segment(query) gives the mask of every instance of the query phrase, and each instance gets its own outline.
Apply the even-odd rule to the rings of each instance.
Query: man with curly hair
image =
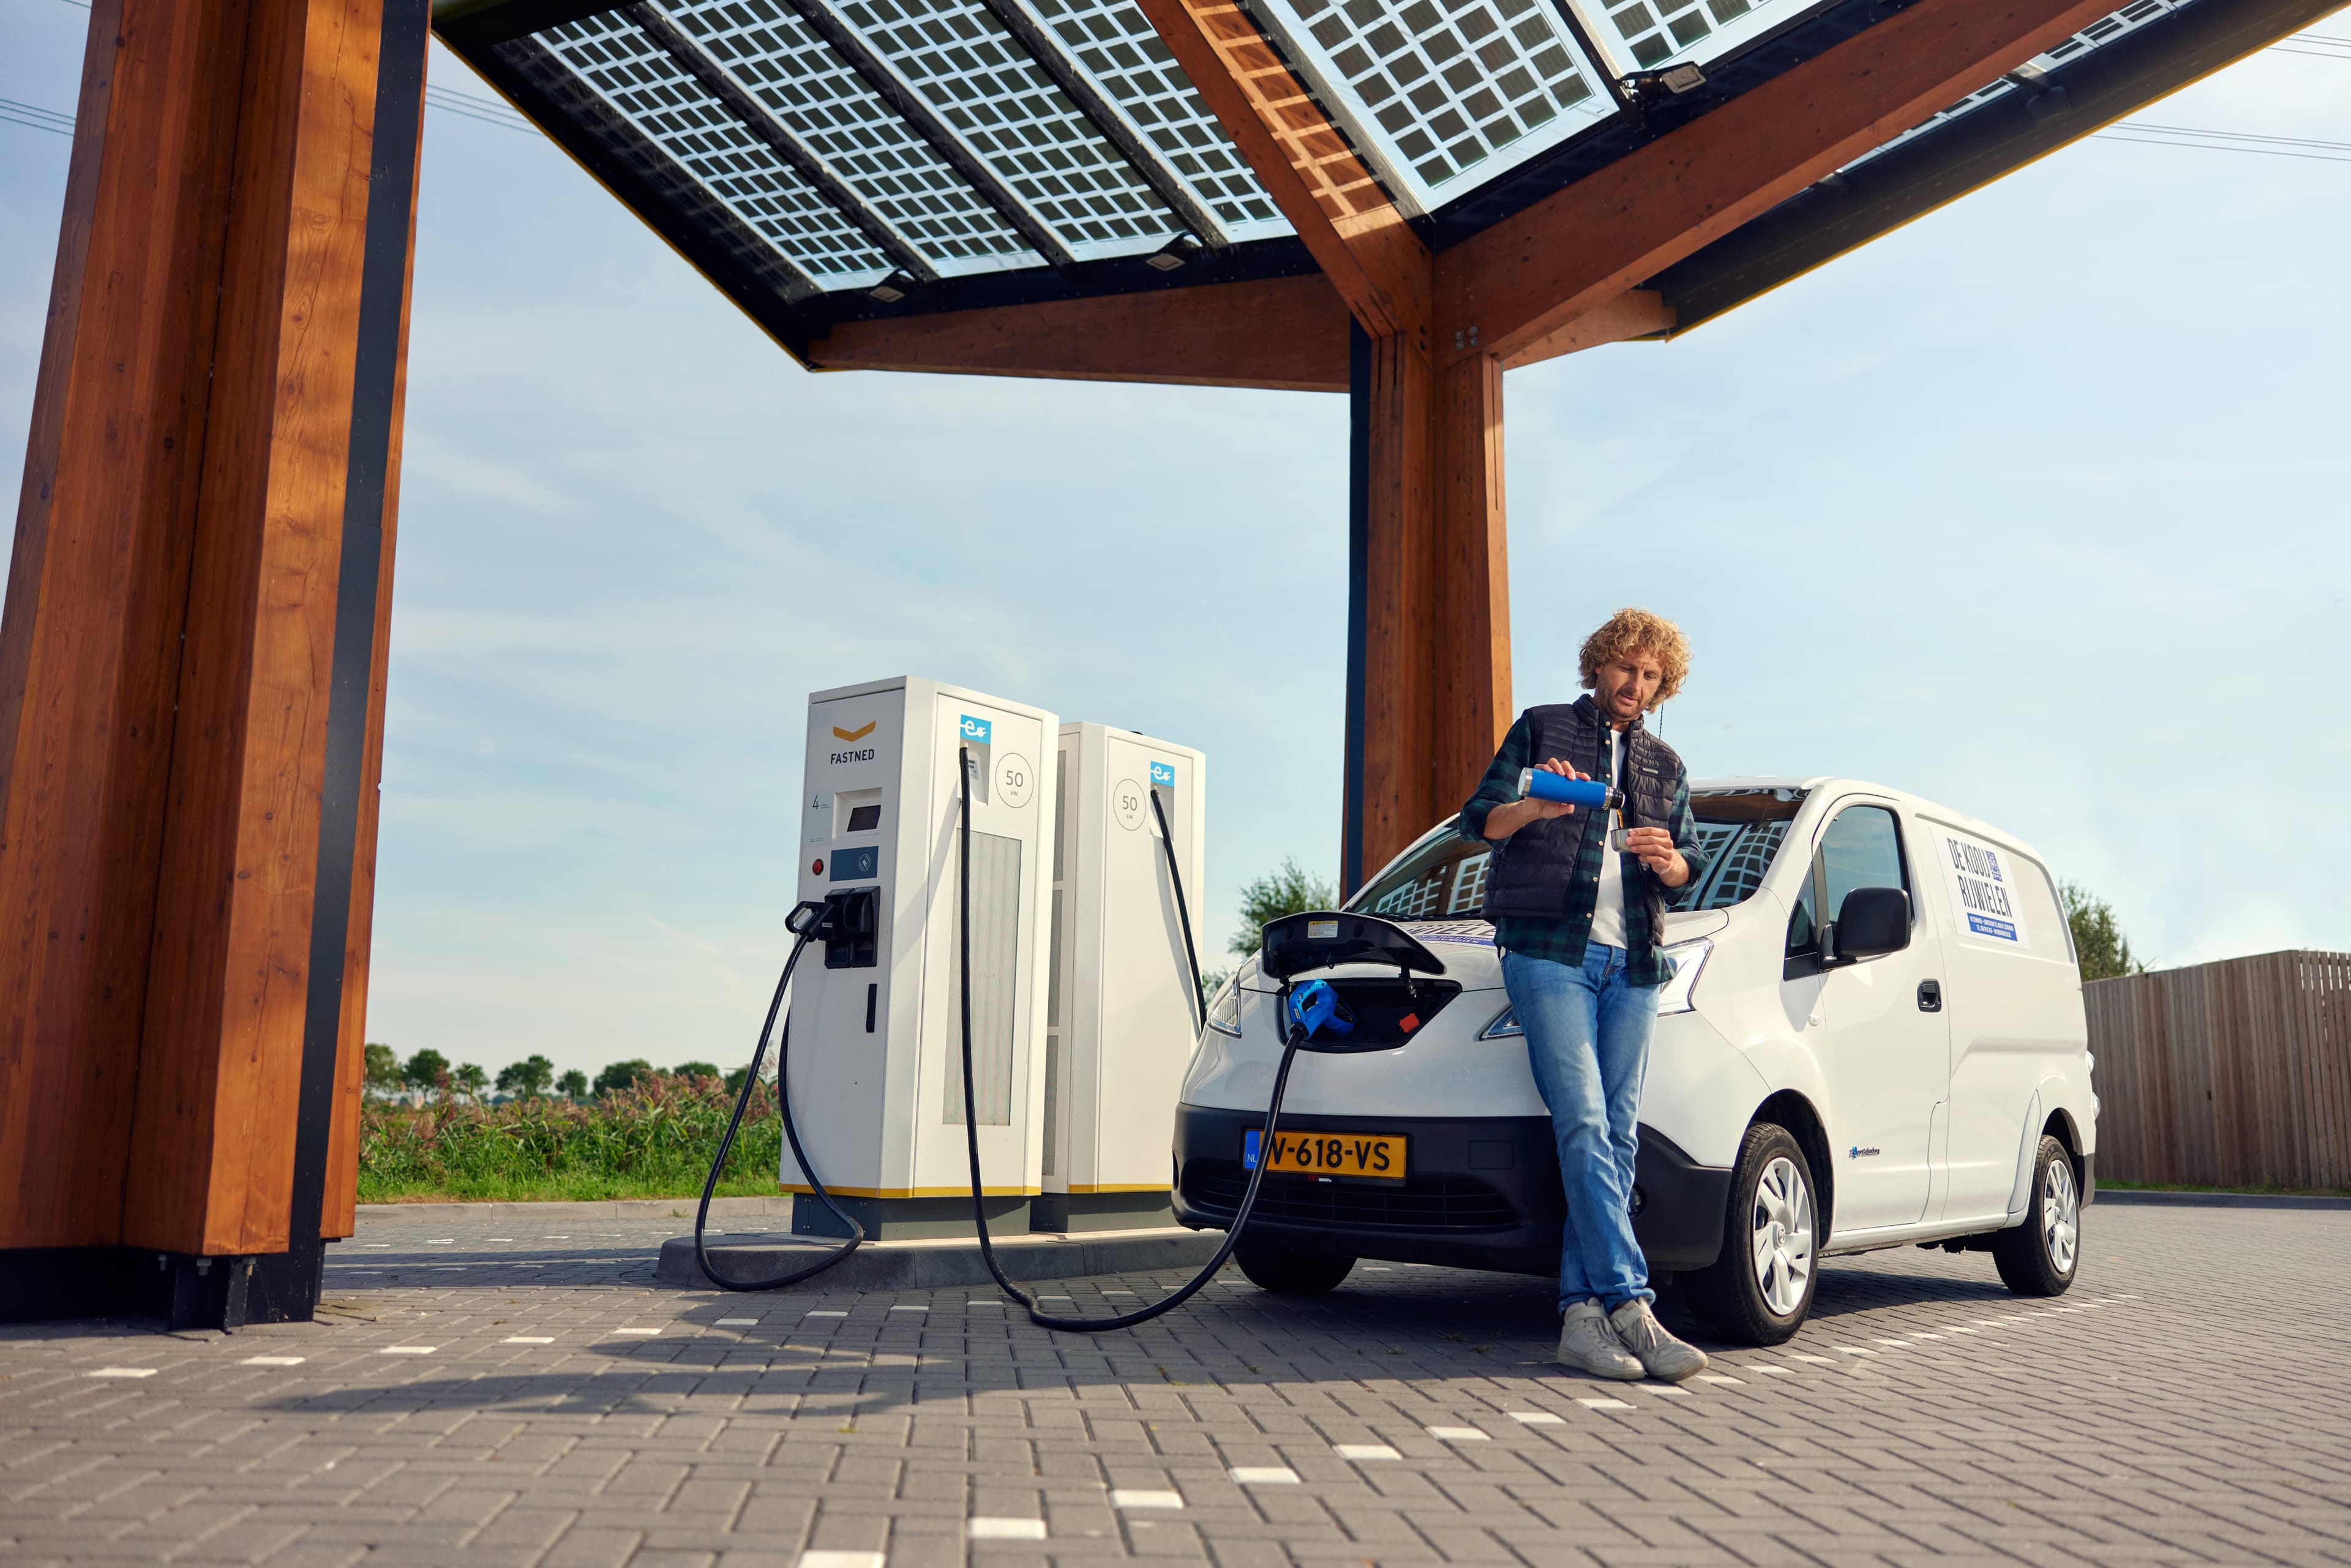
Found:
[[[1681,758],[1644,727],[1643,716],[1680,690],[1688,664],[1688,645],[1675,623],[1643,610],[1620,609],[1581,648],[1582,697],[1573,703],[1531,707],[1516,720],[1459,819],[1462,836],[1492,843],[1485,912],[1495,924],[1506,988],[1525,1036],[1532,1074],[1551,1114],[1567,1205],[1561,1266],[1559,1361],[1606,1378],[1686,1380],[1708,1364],[1703,1353],[1667,1333],[1653,1315],[1646,1260],[1634,1236],[1629,1211],[1637,1148],[1636,1123],[1658,990],[1673,973],[1659,941],[1668,896],[1704,871]],[[1611,781],[1624,795],[1622,851],[1611,851],[1609,814],[1520,795],[1520,773],[1528,768]]]

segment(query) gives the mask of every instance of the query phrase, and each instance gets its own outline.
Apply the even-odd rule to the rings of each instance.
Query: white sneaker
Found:
[[[1643,1363],[1626,1350],[1598,1300],[1587,1300],[1567,1308],[1555,1358],[1562,1364],[1601,1377],[1618,1380],[1638,1380],[1646,1375]]]
[[[1704,1352],[1673,1336],[1659,1324],[1646,1301],[1636,1298],[1617,1308],[1608,1321],[1620,1343],[1635,1356],[1647,1375],[1676,1384],[1699,1373],[1709,1364]]]

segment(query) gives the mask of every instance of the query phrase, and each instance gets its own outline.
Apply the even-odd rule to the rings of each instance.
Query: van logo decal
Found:
[[[832,727],[832,735],[839,740],[853,742],[863,738],[873,731],[877,721],[869,721],[866,725],[853,730],[836,726]]]
[[[1855,1145],[1849,1152],[1849,1157],[1856,1158],[1880,1155],[1881,1150],[1876,1147],[1865,1147]]]

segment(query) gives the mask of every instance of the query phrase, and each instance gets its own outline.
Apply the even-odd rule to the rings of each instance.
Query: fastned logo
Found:
[[[831,732],[835,738],[847,742],[852,742],[863,739],[874,730],[877,721],[870,721],[863,726],[853,730],[833,726]]]

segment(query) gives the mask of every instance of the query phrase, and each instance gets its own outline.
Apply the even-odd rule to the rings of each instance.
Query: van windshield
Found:
[[[1681,890],[1668,906],[1676,912],[1727,908],[1750,897],[1761,883],[1805,796],[1800,788],[1763,788],[1693,791],[1691,804],[1699,840],[1710,861],[1707,873]],[[1448,821],[1346,902],[1345,907],[1397,920],[1481,919],[1490,846],[1462,839],[1455,832],[1458,819]]]
[[[1751,895],[1761,884],[1805,798],[1805,790],[1795,788],[1749,788],[1693,791],[1690,801],[1699,843],[1709,860],[1706,873],[1682,888],[1668,907],[1676,912],[1729,908]]]

